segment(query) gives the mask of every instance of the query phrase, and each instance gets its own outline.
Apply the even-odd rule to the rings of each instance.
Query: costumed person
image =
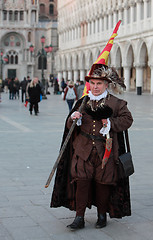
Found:
[[[111,218],[120,218],[131,215],[131,211],[129,185],[129,178],[120,179],[118,172],[118,159],[119,155],[125,152],[125,147],[123,135],[123,131],[127,130],[132,125],[133,119],[131,113],[127,107],[127,102],[114,96],[108,91],[108,87],[112,85],[114,91],[118,92],[125,87],[123,79],[121,79],[115,69],[107,66],[109,53],[112,47],[120,22],[120,20],[116,26],[113,33],[106,46],[94,64],[93,64],[88,76],[84,77],[90,85],[90,90],[87,96],[85,105],[81,113],[78,110],[84,98],[79,99],[72,110],[69,114],[66,121],[62,145],[75,119],[78,119],[76,125],[63,155],[58,164],[53,192],[51,200],[51,207],[58,207],[63,206],[77,212],[74,220],[71,224],[67,226],[70,230],[77,230],[85,227],[85,213],[87,206],[89,209],[93,205],[97,207],[97,221],[95,225],[96,228],[104,228],[107,224],[107,212]],[[112,140],[108,146],[106,147],[107,140]]]
[[[28,88],[28,92],[30,105],[29,109],[31,116],[32,114],[33,107],[34,109],[35,115],[39,114],[38,113],[38,104],[40,101],[40,95],[42,95],[42,93],[41,88],[39,84],[38,79],[36,76],[29,84]]]

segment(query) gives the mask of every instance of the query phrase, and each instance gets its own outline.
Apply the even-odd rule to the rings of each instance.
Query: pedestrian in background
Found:
[[[12,100],[14,99],[15,91],[15,87],[14,78],[11,78],[8,83],[9,93],[9,99]]]
[[[15,99],[18,98],[19,100],[19,95],[20,83],[17,77],[16,76],[14,80],[15,94],[14,95]]]
[[[54,81],[53,85],[54,87],[54,94],[58,94],[59,90],[59,86],[57,78],[55,78]]]
[[[40,101],[40,95],[42,95],[42,93],[41,88],[39,84],[38,79],[37,77],[34,77],[32,81],[29,83],[28,88],[29,101],[30,105],[29,110],[31,115],[32,115],[33,107],[34,109],[35,115],[39,114],[38,113],[38,104]]]
[[[69,110],[70,112],[73,106],[74,102],[74,101],[78,99],[77,96],[77,92],[75,86],[74,88],[74,83],[73,81],[69,81],[68,84],[68,85],[65,89],[63,100],[66,100],[69,108]]]
[[[8,93],[8,85],[9,79],[7,78],[5,78],[4,85],[4,89],[5,93]]]
[[[65,83],[64,78],[62,78],[61,85],[62,92],[64,92],[64,90],[67,86],[66,81]]]
[[[22,102],[26,102],[26,91],[27,83],[28,83],[26,79],[26,78],[25,76],[23,80],[22,80],[20,84],[21,90],[21,98]]]
[[[84,89],[85,83],[84,85],[84,81],[79,81],[79,86],[77,88],[77,93],[78,99],[82,97]]]

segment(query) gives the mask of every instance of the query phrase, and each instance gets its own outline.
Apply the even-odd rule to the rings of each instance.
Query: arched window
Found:
[[[14,57],[15,56],[11,55],[10,62],[12,64],[14,64]]]
[[[28,42],[31,42],[31,32],[28,32]]]
[[[45,12],[45,5],[44,4],[40,4],[40,14],[44,14]]]
[[[14,20],[17,21],[18,21],[18,11],[15,11],[14,14]]]
[[[15,59],[15,64],[18,64],[18,56],[16,54]]]
[[[7,11],[4,10],[3,13],[3,20],[7,20]]]
[[[9,20],[12,21],[13,19],[13,12],[11,11],[9,11]]]
[[[52,15],[54,14],[54,5],[52,4],[50,4],[49,9],[49,14]]]
[[[24,18],[23,11],[20,11],[20,19],[21,21],[25,19]]]
[[[7,56],[8,60],[7,64],[18,64],[18,53],[15,51],[12,50],[8,52]]]
[[[43,69],[47,69],[47,60],[46,56],[39,56],[38,61],[38,68],[39,70],[43,68]],[[42,61],[43,61],[43,62],[42,63]],[[42,66],[42,64],[43,64],[43,65]]]

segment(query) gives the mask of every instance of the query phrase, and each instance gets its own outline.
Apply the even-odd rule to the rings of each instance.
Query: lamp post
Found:
[[[45,46],[44,48],[45,40],[45,36],[42,36],[41,39],[42,48],[39,50],[38,51],[36,55],[33,55],[32,53],[34,53],[34,46],[31,44],[29,48],[29,49],[31,53],[33,57],[41,57],[41,62],[40,60],[41,66],[41,80],[43,87],[44,90],[44,94],[43,99],[47,99],[46,94],[46,81],[44,75],[45,64],[45,60],[47,56],[48,53],[51,53],[53,48],[51,44],[49,46]]]
[[[7,63],[8,61],[8,60],[7,56],[4,56],[3,58],[3,51],[1,51],[0,54],[0,101],[1,99],[2,86],[3,80],[3,65]]]

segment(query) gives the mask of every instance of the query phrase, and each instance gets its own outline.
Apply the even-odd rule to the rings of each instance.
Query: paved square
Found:
[[[49,208],[51,192],[53,187],[54,179],[48,189],[44,188],[46,181],[54,163],[57,158],[61,142],[65,119],[68,113],[68,105],[62,100],[60,95],[47,95],[48,99],[40,102],[40,112],[38,116],[30,115],[28,110],[20,100],[8,100],[8,94],[2,93],[2,101],[0,104],[0,137],[1,141],[0,146],[0,240],[70,240],[85,240],[89,239],[100,240],[153,240],[153,146],[152,142],[153,136],[153,97],[146,93],[138,97],[135,93],[124,93],[122,97],[128,101],[128,106],[132,113],[134,120],[133,124],[129,131],[131,147],[135,169],[135,174],[130,177],[131,189],[132,211],[132,216],[121,219],[112,219],[108,218],[108,226],[100,230],[93,228],[96,221],[96,210],[94,207],[85,214],[86,225],[85,229],[75,232],[69,232],[66,227],[73,219],[75,213],[63,208],[51,209]]]

